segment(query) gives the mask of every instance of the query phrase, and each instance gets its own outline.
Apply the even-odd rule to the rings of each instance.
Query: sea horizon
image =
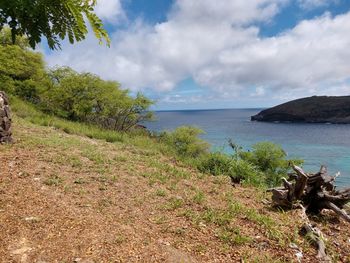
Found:
[[[261,110],[269,108],[267,107],[245,107],[241,108],[212,108],[194,109],[176,109],[162,110],[164,109],[158,110],[153,110],[153,112],[173,112],[190,111],[212,111],[229,110]]]

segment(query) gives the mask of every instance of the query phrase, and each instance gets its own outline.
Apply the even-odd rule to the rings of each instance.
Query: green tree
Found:
[[[139,92],[136,97],[136,98],[129,100],[128,104],[123,113],[122,121],[121,122],[119,128],[119,130],[128,130],[134,126],[138,123],[149,120],[153,120],[153,113],[147,110],[153,103],[153,101],[149,99]]]
[[[98,76],[88,73],[84,73],[80,74],[69,68],[65,67],[53,70],[48,73],[51,80],[50,85],[41,93],[41,103],[44,109],[58,116],[72,120],[76,120],[85,121],[92,114],[96,99],[100,90],[99,84],[103,81]]]
[[[36,44],[41,42],[42,36],[46,37],[48,44],[51,49],[55,49],[60,48],[59,40],[63,40],[67,37],[71,43],[85,39],[88,32],[88,28],[84,18],[88,21],[95,35],[101,43],[104,39],[109,46],[110,40],[106,31],[103,27],[102,22],[94,12],[94,8],[96,4],[97,0],[7,0],[0,0],[0,30],[6,25],[10,26],[12,42],[15,43],[17,36],[27,36],[29,44],[34,49]]]
[[[39,90],[45,85],[47,81],[43,59],[42,54],[28,50],[28,43],[24,37],[17,38],[15,45],[11,44],[10,38],[11,34],[8,28],[5,28],[0,31],[0,85],[1,89],[10,94],[16,95],[33,102],[37,102],[39,97],[38,96]]]
[[[30,47],[29,45],[28,38],[25,36],[17,36],[14,43],[13,43],[11,30],[7,25],[0,30],[0,45],[5,46],[12,45],[16,45],[22,48],[23,49]]]
[[[127,131],[131,129],[140,122],[152,119],[153,114],[147,110],[154,103],[140,93],[134,98],[129,95],[129,91],[121,89],[119,83],[114,81],[106,81],[95,75],[90,73],[79,73],[67,67],[52,69],[48,74],[51,83],[41,94],[41,103],[44,110],[64,118],[88,122],[96,124],[104,128],[122,131]]]

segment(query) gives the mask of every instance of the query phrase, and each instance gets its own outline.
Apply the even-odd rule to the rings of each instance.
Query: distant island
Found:
[[[252,121],[279,122],[292,122],[315,123],[349,124],[350,124],[350,96],[313,96],[290,101],[262,111],[256,115],[250,117]]]

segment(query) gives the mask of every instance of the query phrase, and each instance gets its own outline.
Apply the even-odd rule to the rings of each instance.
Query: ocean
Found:
[[[305,161],[303,168],[309,172],[317,172],[322,164],[327,166],[329,174],[333,175],[338,171],[342,174],[337,178],[336,183],[339,187],[350,185],[350,125],[334,124],[313,124],[291,123],[277,123],[255,122],[250,121],[250,116],[257,114],[262,109],[224,109],[222,110],[194,110],[172,111],[159,111],[155,113],[156,117],[156,121],[146,123],[147,128],[154,131],[172,130],[179,126],[185,125],[189,125],[198,127],[205,131],[205,135],[200,136],[212,145],[212,151],[222,151],[230,154],[230,149],[227,142],[231,139],[246,150],[250,149],[253,144],[262,141],[270,141],[280,145],[291,158],[300,158]]]

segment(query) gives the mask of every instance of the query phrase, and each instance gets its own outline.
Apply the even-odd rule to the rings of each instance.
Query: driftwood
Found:
[[[320,262],[331,262],[330,258],[326,255],[326,250],[321,231],[311,224],[307,214],[318,214],[324,209],[331,209],[340,217],[344,219],[345,221],[350,222],[350,215],[343,210],[346,204],[350,202],[350,187],[342,190],[337,190],[334,184],[335,178],[340,175],[332,176],[328,175],[327,170],[325,166],[321,166],[320,171],[314,174],[305,173],[300,167],[293,165],[294,173],[289,174],[288,180],[285,178],[282,179],[283,183],[282,187],[269,189],[272,193],[272,201],[274,206],[291,209],[294,208],[302,208],[301,216],[304,222],[304,224],[300,232],[308,237],[312,244],[316,246],[318,250],[317,258],[319,258]]]
[[[346,204],[350,201],[350,187],[342,190],[336,190],[334,183],[335,179],[338,175],[334,176],[334,177],[327,174],[327,170],[325,166],[321,167],[320,171],[314,174],[306,174],[300,167],[292,165],[292,167],[295,173],[289,175],[289,180],[283,178],[283,187],[269,189],[272,193],[272,199],[274,206],[277,206],[287,208],[294,208],[300,203],[305,207],[307,213],[319,214],[324,209],[330,209],[346,221],[350,223],[350,216],[343,209]]]
[[[320,262],[329,263],[327,262],[332,262],[331,258],[326,254],[326,248],[325,244],[323,240],[322,233],[317,227],[315,227],[308,223],[305,223],[302,227],[301,231],[299,232],[303,235],[306,236],[309,242],[317,248],[318,252],[316,257],[318,258]]]
[[[306,213],[306,209],[300,203],[301,213],[301,218],[303,219],[304,223],[302,227],[301,228],[300,232],[303,236],[307,237],[308,241],[317,248],[318,252],[316,257],[318,258],[320,262],[324,263],[328,263],[332,262],[331,258],[326,254],[326,247],[325,245],[323,236],[321,231],[317,227],[312,225]]]
[[[9,105],[9,101],[5,93],[1,91],[0,92],[0,143],[11,143],[12,141],[12,137],[11,125],[12,123],[10,109]]]

